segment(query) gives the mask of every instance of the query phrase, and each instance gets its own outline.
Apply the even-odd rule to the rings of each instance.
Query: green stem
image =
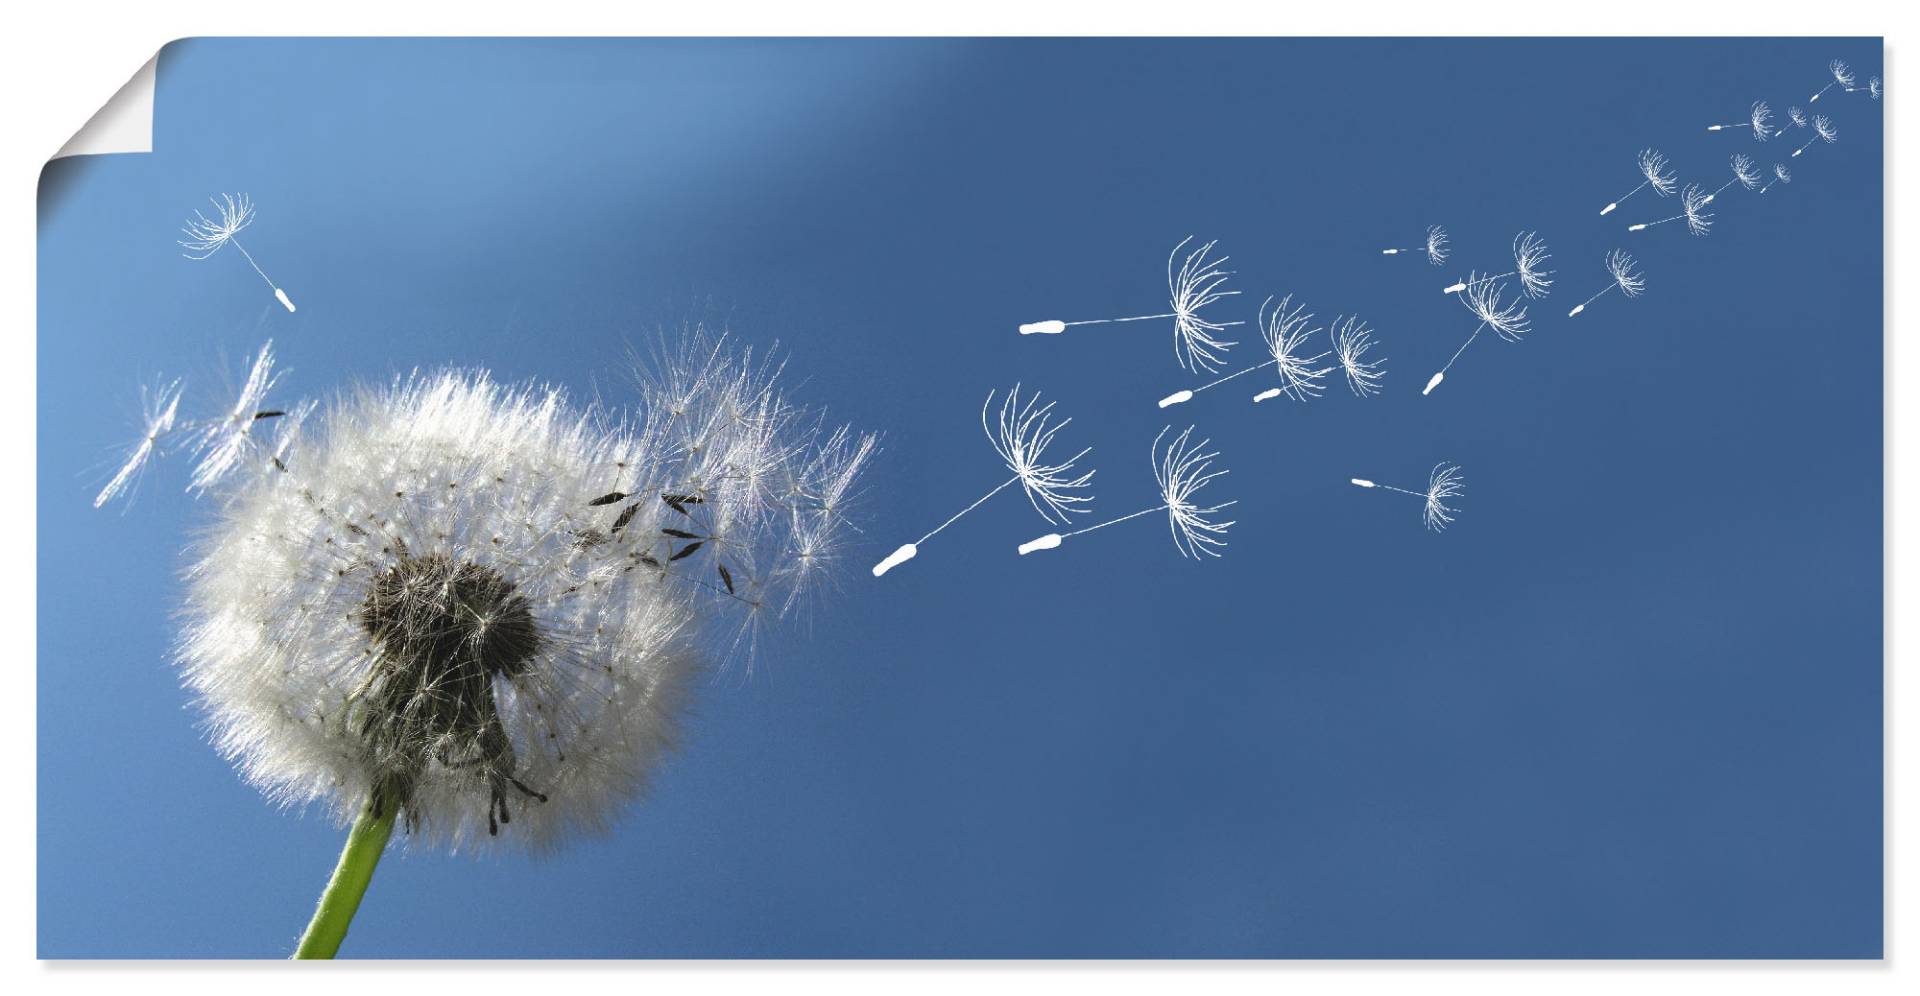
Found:
[[[321,896],[314,916],[300,939],[293,957],[297,959],[332,959],[340,947],[392,832],[397,805],[379,805],[377,793],[363,808],[351,829],[337,865]]]

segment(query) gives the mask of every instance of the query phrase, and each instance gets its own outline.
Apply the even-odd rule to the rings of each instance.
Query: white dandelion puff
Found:
[[[1665,156],[1652,148],[1641,150],[1637,158],[1637,165],[1644,178],[1640,184],[1608,205],[1599,213],[1603,216],[1611,213],[1619,204],[1644,188],[1651,187],[1658,196],[1665,197],[1673,194],[1677,185],[1677,175],[1668,169],[1668,162]]]
[[[1855,78],[1850,68],[1844,61],[1834,60],[1829,63],[1828,69],[1832,79],[1818,91],[1809,98],[1809,103],[1815,102],[1827,91],[1837,85],[1843,88],[1854,86]]]
[[[1617,249],[1608,253],[1604,263],[1612,279],[1610,283],[1570,311],[1568,317],[1577,316],[1602,295],[1616,289],[1629,299],[1636,297],[1645,289],[1645,277],[1637,271],[1634,257],[1622,250]]]
[[[273,370],[274,360],[271,340],[263,344],[250,362],[246,378],[233,403],[224,414],[195,424],[196,436],[194,447],[199,459],[191,478],[189,490],[203,493],[240,467],[259,445],[253,431],[260,422],[282,416],[285,412],[264,408],[266,397],[280,377]]]
[[[1788,110],[1789,123],[1792,127],[1803,128],[1808,127],[1809,121],[1805,113],[1799,106],[1790,106]],[[1780,130],[1783,135],[1787,129],[1785,125]]]
[[[1775,164],[1772,171],[1775,178],[1771,179],[1760,189],[1759,193],[1765,193],[1777,184],[1790,183],[1792,178],[1789,169],[1783,164]]]
[[[148,387],[143,385],[140,391],[141,435],[126,454],[124,460],[114,475],[93,500],[93,507],[98,508],[124,494],[131,500],[149,462],[165,439],[173,433],[183,389],[181,380],[176,380]]]
[[[1228,472],[1210,469],[1220,454],[1208,450],[1211,440],[1189,441],[1194,427],[1188,427],[1162,449],[1160,444],[1172,427],[1167,426],[1157,435],[1149,453],[1162,504],[1066,533],[1051,533],[1019,545],[1019,555],[1058,548],[1064,540],[1165,510],[1173,541],[1182,556],[1198,560],[1204,556],[1218,557],[1226,544],[1225,534],[1234,521],[1216,522],[1214,516],[1237,502],[1233,501],[1203,506],[1194,496],[1210,482]]]
[[[255,210],[248,196],[244,193],[236,195],[221,194],[210,199],[215,209],[216,218],[209,218],[197,209],[181,231],[187,238],[178,241],[188,259],[205,260],[230,242],[247,262],[268,285],[276,298],[289,313],[296,310],[287,293],[273,282],[237,238],[238,233],[248,227],[255,219]]]
[[[1424,501],[1423,520],[1428,529],[1438,534],[1453,522],[1458,509],[1446,503],[1464,494],[1464,478],[1461,466],[1443,462],[1435,466],[1431,473],[1428,487],[1424,492],[1405,489],[1360,478],[1350,479],[1353,485],[1365,488],[1387,490],[1420,498]]]
[[[1383,358],[1368,360],[1367,355],[1375,346],[1370,328],[1355,316],[1348,316],[1335,322],[1330,333],[1337,366],[1343,371],[1351,391],[1360,398],[1380,393],[1379,382],[1384,378]]]
[[[1271,295],[1263,302],[1258,316],[1261,333],[1270,357],[1265,361],[1221,377],[1195,388],[1178,391],[1159,400],[1158,407],[1165,408],[1191,400],[1195,395],[1247,374],[1273,366],[1280,381],[1280,386],[1260,394],[1253,400],[1260,401],[1283,394],[1298,401],[1305,401],[1325,390],[1320,383],[1331,368],[1316,368],[1312,365],[1329,355],[1325,350],[1314,356],[1305,356],[1305,345],[1310,336],[1322,330],[1311,325],[1312,315],[1305,312],[1304,305],[1292,305],[1290,294],[1276,302]]]
[[[1546,269],[1545,264],[1551,257],[1545,242],[1534,232],[1522,232],[1514,237],[1513,246],[1514,270],[1477,278],[1481,282],[1518,276],[1523,292],[1530,298],[1536,299],[1546,296],[1552,283],[1550,276],[1553,271]],[[1444,293],[1455,293],[1465,290],[1470,284],[1466,281],[1460,281],[1442,289]]]
[[[1817,141],[1832,143],[1837,140],[1837,127],[1826,117],[1822,115],[1816,115],[1812,121],[1812,127],[1816,135],[1795,150],[1790,158],[1799,156],[1809,147]]]
[[[1460,296],[1461,303],[1480,320],[1475,329],[1450,358],[1442,369],[1431,377],[1422,392],[1423,396],[1429,394],[1442,383],[1453,365],[1483,330],[1492,329],[1501,339],[1517,343],[1531,328],[1525,309],[1516,298],[1511,304],[1502,303],[1506,285],[1495,281],[1478,281],[1470,274],[1467,288]]]
[[[1049,523],[1066,523],[1072,514],[1085,514],[1093,496],[1077,493],[1089,488],[1095,472],[1075,473],[1075,464],[1091,450],[1087,447],[1061,463],[1046,464],[1044,452],[1058,432],[1072,422],[1071,418],[1053,422],[1053,401],[1041,406],[1038,391],[1022,403],[1017,383],[1004,399],[997,418],[990,425],[988,414],[994,394],[990,392],[982,409],[982,428],[1011,476],[914,542],[903,545],[871,568],[875,578],[918,555],[918,547],[999,492],[1016,483],[1021,484],[1035,510]]]
[[[1751,106],[1748,120],[1733,124],[1719,124],[1708,126],[1707,131],[1750,129],[1755,141],[1765,142],[1777,132],[1769,125],[1773,114],[1765,101],[1755,101]]]
[[[1391,255],[1406,253],[1423,252],[1431,265],[1438,266],[1443,264],[1449,255],[1447,234],[1441,226],[1429,226],[1422,246],[1411,248],[1390,248],[1382,250],[1382,254]]]
[[[1684,220],[1690,233],[1696,236],[1705,236],[1710,232],[1712,214],[1704,210],[1713,197],[1695,184],[1688,184],[1682,194],[1682,213],[1674,216],[1629,226],[1628,231],[1638,231],[1675,221]]]
[[[181,665],[222,753],[274,801],[293,807],[319,802],[341,819],[403,820],[417,841],[457,850],[484,844],[548,850],[575,833],[601,830],[638,794],[672,742],[690,681],[718,657],[708,643],[721,609],[748,608],[797,575],[795,533],[814,526],[822,510],[783,497],[806,484],[768,489],[769,515],[738,515],[720,481],[742,446],[769,446],[791,474],[845,480],[868,449],[838,433],[822,449],[818,425],[771,401],[752,377],[709,378],[684,416],[703,425],[709,455],[691,459],[652,416],[635,421],[545,387],[503,385],[482,371],[418,373],[345,394],[322,409],[295,405],[282,422],[268,473],[237,477],[189,571]],[[773,417],[788,434],[770,441],[754,432],[758,417]]]
[[[1223,298],[1238,295],[1239,291],[1221,289],[1232,272],[1222,268],[1229,258],[1209,259],[1217,241],[1209,241],[1187,254],[1176,270],[1175,261],[1194,237],[1189,236],[1178,244],[1167,260],[1170,312],[1117,318],[1072,321],[1050,320],[1023,324],[1018,328],[1021,335],[1059,334],[1075,326],[1166,319],[1174,319],[1174,353],[1181,367],[1196,373],[1208,373],[1219,369],[1223,354],[1237,343],[1218,337],[1226,328],[1242,325],[1242,321],[1215,322],[1202,318],[1198,312]]]

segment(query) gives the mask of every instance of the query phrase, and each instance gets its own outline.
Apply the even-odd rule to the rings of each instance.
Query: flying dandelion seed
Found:
[[[1464,494],[1464,479],[1461,467],[1443,462],[1433,468],[1427,490],[1423,492],[1410,490],[1357,478],[1351,479],[1351,483],[1362,488],[1387,490],[1420,498],[1424,501],[1423,521],[1428,529],[1438,534],[1453,522],[1458,509],[1445,503],[1450,499],[1456,498]]]
[[[1878,75],[1870,78],[1866,86],[1862,87],[1847,87],[1845,92],[1867,92],[1872,100],[1880,100],[1883,95],[1883,85]]]
[[[1442,383],[1453,365],[1483,330],[1491,328],[1501,339],[1517,343],[1530,329],[1525,308],[1516,300],[1511,304],[1503,304],[1501,299],[1505,291],[1505,285],[1494,281],[1478,281],[1470,274],[1467,288],[1461,295],[1461,303],[1479,319],[1479,323],[1442,369],[1431,377],[1422,392],[1424,397]]]
[[[147,465],[164,439],[173,433],[182,391],[182,382],[178,379],[149,388],[143,385],[140,395],[142,433],[139,440],[133,445],[116,473],[93,500],[93,507],[98,508],[124,494],[131,500]]]
[[[1534,232],[1523,232],[1514,237],[1513,254],[1516,270],[1478,278],[1480,282],[1518,276],[1523,292],[1530,298],[1536,299],[1546,296],[1552,283],[1550,276],[1553,271],[1544,268],[1545,263],[1551,258],[1546,245]],[[1450,294],[1464,291],[1469,285],[1467,281],[1461,281],[1444,288],[1442,292]]]
[[[1749,120],[1734,124],[1719,124],[1708,126],[1707,131],[1733,130],[1746,128],[1750,129],[1756,141],[1765,142],[1777,132],[1769,125],[1772,115],[1769,106],[1763,101],[1755,101],[1751,107]]]
[[[1353,316],[1348,316],[1332,325],[1331,337],[1336,364],[1342,370],[1353,393],[1361,398],[1380,393],[1379,382],[1384,378],[1383,359],[1367,360],[1366,355],[1374,346],[1372,331],[1364,322]]]
[[[1809,121],[1804,111],[1797,106],[1790,106],[1788,112],[1789,121],[1792,127],[1803,128],[1808,127]],[[1786,126],[1781,129],[1782,134],[1786,131]]]
[[[1855,78],[1847,64],[1839,60],[1833,60],[1829,65],[1829,73],[1833,78],[1809,99],[1809,103],[1816,102],[1823,94],[1836,85],[1844,88],[1853,86]]]
[[[1019,399],[1020,386],[1016,384],[1003,401],[996,421],[989,425],[988,412],[994,395],[991,391],[982,407],[982,427],[994,449],[1012,476],[911,544],[901,546],[871,569],[875,578],[918,555],[918,547],[999,492],[1017,482],[1021,484],[1035,510],[1048,522],[1065,524],[1072,514],[1083,514],[1091,510],[1083,505],[1092,502],[1092,496],[1073,493],[1089,487],[1095,472],[1073,473],[1075,463],[1091,451],[1086,447],[1060,464],[1043,464],[1043,453],[1059,431],[1071,423],[1071,418],[1052,423],[1053,402],[1040,406],[1038,391],[1023,403]]]
[[[1735,183],[1739,183],[1744,189],[1753,190],[1761,185],[1762,175],[1751,158],[1743,154],[1735,154],[1729,160],[1733,176],[1703,200],[1702,204],[1710,204],[1717,196]]]
[[[1259,394],[1253,399],[1257,402],[1282,394],[1301,402],[1324,391],[1320,382],[1332,368],[1316,368],[1311,365],[1327,356],[1325,351],[1313,356],[1304,355],[1306,342],[1318,329],[1311,326],[1312,315],[1304,311],[1304,305],[1293,306],[1289,294],[1276,303],[1270,295],[1263,304],[1259,314],[1259,326],[1271,359],[1227,375],[1193,389],[1178,391],[1160,400],[1157,406],[1164,408],[1191,400],[1196,394],[1239,377],[1271,366],[1276,370],[1281,386]]]
[[[1619,204],[1641,190],[1650,186],[1660,198],[1668,196],[1675,192],[1678,176],[1669,170],[1667,158],[1655,150],[1649,148],[1641,151],[1637,158],[1637,165],[1644,178],[1642,182],[1627,193],[1608,205],[1599,213],[1603,216],[1611,213]]]
[[[1624,251],[1616,249],[1608,253],[1604,263],[1612,278],[1612,282],[1569,312],[1570,318],[1582,313],[1586,307],[1601,296],[1617,288],[1627,298],[1637,297],[1645,288],[1644,276],[1635,271],[1636,263],[1633,257]]]
[[[1390,248],[1382,250],[1382,254],[1390,255],[1419,252],[1424,252],[1430,264],[1436,266],[1443,264],[1448,257],[1448,237],[1443,227],[1437,226],[1429,226],[1423,246],[1411,248]]]
[[[250,363],[247,376],[233,403],[224,415],[195,423],[194,448],[200,459],[192,475],[188,490],[203,493],[233,472],[255,451],[258,444],[253,431],[260,422],[282,416],[285,412],[263,408],[266,396],[278,381],[279,375],[273,372],[274,360],[271,340],[263,344]]]
[[[1773,185],[1791,183],[1791,175],[1785,164],[1774,164],[1773,169],[1774,179],[1767,182],[1758,192],[1762,194],[1766,193]]]
[[[1166,319],[1174,320],[1174,352],[1181,367],[1196,373],[1210,373],[1219,369],[1223,353],[1237,343],[1217,337],[1228,327],[1243,325],[1243,321],[1213,322],[1199,317],[1200,310],[1224,298],[1241,293],[1221,289],[1232,272],[1221,267],[1230,258],[1208,259],[1217,241],[1209,241],[1186,255],[1176,271],[1174,261],[1194,238],[1190,236],[1178,244],[1168,258],[1169,312],[1128,317],[1074,321],[1051,320],[1022,324],[1018,329],[1021,335],[1059,334],[1075,326]]]
[[[1809,140],[1794,151],[1791,157],[1798,157],[1816,141],[1822,141],[1830,144],[1837,140],[1837,129],[1827,117],[1817,114],[1813,119],[1812,126],[1816,136]]]
[[[1194,496],[1211,481],[1228,473],[1224,470],[1210,470],[1219,453],[1206,450],[1211,440],[1190,443],[1193,427],[1188,427],[1162,450],[1161,442],[1172,429],[1168,425],[1157,435],[1149,454],[1162,501],[1161,504],[1071,532],[1050,533],[1018,546],[1019,555],[1058,548],[1064,540],[1165,510],[1174,544],[1182,556],[1198,560],[1205,556],[1220,557],[1219,550],[1226,545],[1225,534],[1234,521],[1216,522],[1210,519],[1236,501],[1201,506]]]
[[[256,211],[245,193],[237,195],[221,194],[211,200],[218,219],[210,219],[198,210],[181,231],[187,238],[178,242],[186,251],[182,254],[192,260],[205,260],[230,242],[243,256],[247,262],[272,290],[275,297],[290,313],[296,310],[288,295],[269,278],[237,238],[238,233],[252,223]]]
[[[1706,236],[1710,230],[1712,215],[1704,210],[1712,197],[1694,184],[1688,184],[1682,194],[1684,210],[1681,214],[1653,221],[1629,226],[1628,231],[1639,231],[1655,226],[1684,219],[1690,233],[1696,236]]]

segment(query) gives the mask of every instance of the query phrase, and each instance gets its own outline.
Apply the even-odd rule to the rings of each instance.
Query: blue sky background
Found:
[[[724,324],[743,342],[785,344],[803,397],[887,436],[842,592],[761,656],[704,687],[682,751],[614,833],[543,860],[394,852],[383,865],[342,953],[370,957],[1877,957],[1881,951],[1881,104],[1832,90],[1816,104],[1841,134],[1792,161],[1792,185],[1721,195],[1711,236],[1625,226],[1679,210],[1643,191],[1606,219],[1597,210],[1638,182],[1633,154],[1655,145],[1686,180],[1719,184],[1735,151],[1769,167],[1791,147],[1703,129],[1765,98],[1780,116],[1821,87],[1829,58],[1880,73],[1879,40],[1534,41],[188,41],[161,56],[153,154],[57,162],[43,182],[39,283],[39,953],[44,957],[285,956],[337,854],[339,829],[267,806],[205,743],[169,660],[183,543],[211,509],[184,496],[187,460],[160,463],[130,510],[93,511],[143,378],[188,375],[190,407],[209,409],[244,355],[270,336],[289,368],[284,399],[447,361],[623,397],[625,347],[692,320]],[[879,582],[864,569],[1003,479],[976,421],[983,396],[1020,380],[1075,416],[1060,445],[1093,445],[1099,512],[1118,515],[1154,502],[1146,448],[1171,415],[1215,439],[1238,520],[1223,561],[1183,562],[1159,520],[1138,520],[1024,559],[1012,547],[1049,529],[1011,492],[983,505]],[[1195,381],[1175,366],[1164,321],[1021,338],[1017,323],[1164,311],[1164,255],[1187,234],[1219,239],[1238,273],[1215,317],[1247,319],[1270,292],[1370,321],[1388,361],[1385,396],[1250,404],[1260,373],[1164,414],[1152,402]],[[1430,398],[1418,390],[1474,325],[1440,288],[1471,269],[1500,268],[1519,230],[1539,231],[1559,272],[1525,343],[1481,339]],[[181,220],[216,191],[248,191],[260,212],[244,243],[301,307],[289,316],[236,255],[188,262],[173,245]],[[1354,475],[1417,488],[1439,459],[1464,464],[1469,489],[1454,529],[1425,533],[1416,499],[1350,487]],[[1565,312],[1608,281],[1601,257],[1618,246],[1642,260],[1648,291]],[[1416,242],[1430,223],[1453,235],[1448,266],[1378,252]],[[1249,324],[1232,368],[1261,358]]]

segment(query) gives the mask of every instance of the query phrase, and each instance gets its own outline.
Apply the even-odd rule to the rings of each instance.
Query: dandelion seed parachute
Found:
[[[1634,224],[1628,227],[1628,231],[1638,231],[1675,221],[1684,220],[1690,233],[1695,236],[1704,236],[1710,233],[1713,215],[1705,210],[1714,196],[1695,184],[1688,184],[1682,193],[1682,213],[1650,222]]]
[[[1017,546],[1020,555],[1059,548],[1064,540],[1165,510],[1175,546],[1182,556],[1198,560],[1205,556],[1218,557],[1226,544],[1225,535],[1234,521],[1216,522],[1213,517],[1236,501],[1202,506],[1194,497],[1209,483],[1228,472],[1210,469],[1220,454],[1208,450],[1210,440],[1190,441],[1194,427],[1190,426],[1161,449],[1161,442],[1172,429],[1168,425],[1156,436],[1149,454],[1162,502],[1158,505],[1066,533],[1050,533]]]
[[[1809,103],[1816,102],[1823,94],[1836,85],[1846,89],[1854,84],[1855,78],[1849,66],[1844,61],[1834,60],[1829,63],[1828,69],[1832,79],[1818,91],[1809,98]]]
[[[369,799],[396,807],[420,843],[457,849],[498,845],[543,850],[609,824],[671,746],[688,684],[718,655],[711,644],[730,609],[754,618],[817,572],[831,546],[851,480],[872,450],[871,437],[822,432],[776,396],[758,369],[718,354],[687,375],[686,406],[627,421],[547,387],[502,385],[480,371],[418,373],[340,396],[307,421],[310,405],[291,408],[263,473],[237,476],[190,570],[180,663],[222,753],[275,802],[322,806],[344,823]]]
[[[262,345],[248,365],[248,373],[231,407],[219,417],[196,423],[193,445],[200,458],[188,487],[194,492],[203,493],[218,484],[239,468],[255,448],[254,429],[267,416],[263,408],[267,395],[277,384],[279,377],[273,370],[275,357],[270,339]]]
[[[188,259],[205,260],[230,242],[246,261],[272,290],[276,298],[290,314],[297,309],[286,292],[273,282],[237,238],[238,233],[248,227],[255,219],[255,209],[245,193],[237,195],[221,194],[211,199],[216,217],[211,219],[198,210],[181,231],[186,238],[178,241]]]
[[[1516,299],[1511,303],[1504,302],[1505,284],[1492,280],[1483,280],[1470,273],[1466,291],[1460,295],[1461,304],[1480,319],[1474,330],[1439,371],[1432,375],[1422,391],[1423,396],[1428,395],[1444,381],[1449,370],[1483,330],[1491,329],[1503,340],[1518,342],[1531,329],[1525,307]]]
[[[1237,343],[1219,338],[1226,328],[1244,324],[1240,321],[1214,322],[1200,317],[1201,310],[1226,297],[1238,295],[1239,291],[1222,289],[1232,272],[1223,268],[1229,257],[1209,258],[1217,242],[1210,241],[1187,253],[1177,269],[1174,264],[1194,237],[1189,236],[1178,244],[1168,257],[1167,272],[1170,311],[1165,313],[1076,321],[1048,320],[1021,324],[1018,330],[1021,335],[1055,335],[1064,333],[1069,327],[1163,319],[1174,319],[1174,346],[1176,358],[1181,367],[1196,373],[1214,372],[1221,367],[1224,353]]]
[[[1429,226],[1423,245],[1415,248],[1390,248],[1382,250],[1382,254],[1389,255],[1420,252],[1425,255],[1430,265],[1437,266],[1442,265],[1449,256],[1448,243],[1448,235],[1440,225]]]
[[[174,431],[182,390],[182,382],[175,380],[154,387],[141,389],[141,436],[128,451],[122,464],[114,475],[93,500],[93,507],[98,508],[123,495],[131,496],[138,486],[141,475],[164,439]]]
[[[1651,186],[1657,195],[1663,198],[1672,194],[1677,186],[1677,175],[1669,170],[1666,157],[1654,149],[1648,148],[1641,151],[1637,158],[1637,165],[1644,178],[1640,184],[1605,207],[1599,212],[1603,216],[1609,214],[1621,203],[1642,189]]]
[[[1777,132],[1770,125],[1772,111],[1764,101],[1756,101],[1751,106],[1748,120],[1733,124],[1719,124],[1708,126],[1707,131],[1715,131],[1741,129],[1749,129],[1756,141],[1765,142]]]
[[[1094,471],[1074,473],[1075,464],[1091,450],[1087,447],[1059,464],[1045,463],[1044,452],[1058,432],[1072,422],[1070,418],[1053,422],[1054,403],[1040,404],[1038,391],[1021,402],[1018,383],[1004,399],[997,419],[990,425],[988,414],[995,393],[990,392],[981,411],[982,429],[1011,476],[914,542],[904,544],[872,567],[872,576],[879,577],[918,555],[918,547],[1003,490],[1019,482],[1033,507],[1046,521],[1064,523],[1074,514],[1085,514],[1093,496],[1080,493],[1090,486]]]
[[[1464,478],[1461,467],[1443,461],[1433,468],[1426,492],[1415,491],[1378,483],[1368,479],[1352,478],[1351,483],[1357,487],[1390,491],[1423,499],[1423,522],[1430,531],[1440,532],[1453,522],[1458,509],[1445,503],[1464,494]]]
[[[1385,358],[1367,360],[1367,355],[1373,348],[1372,331],[1365,322],[1353,316],[1348,316],[1334,323],[1331,334],[1336,364],[1344,373],[1351,391],[1360,398],[1380,393],[1379,383],[1384,377],[1385,372],[1382,368]]]
[[[1636,297],[1645,289],[1645,278],[1637,271],[1635,259],[1626,252],[1617,249],[1608,253],[1604,263],[1613,281],[1570,311],[1568,317],[1577,316],[1602,295],[1616,289],[1629,299]]]
[[[1812,127],[1816,135],[1799,147],[1795,149],[1790,158],[1798,157],[1817,141],[1831,144],[1837,140],[1837,127],[1826,117],[1822,115],[1816,115],[1812,121]]]
[[[1290,294],[1276,301],[1271,295],[1264,301],[1258,315],[1259,325],[1270,359],[1223,376],[1195,388],[1181,390],[1160,399],[1157,407],[1165,408],[1191,400],[1198,394],[1258,370],[1274,367],[1281,386],[1258,393],[1253,400],[1258,402],[1282,395],[1303,402],[1325,391],[1320,382],[1332,368],[1316,368],[1311,365],[1329,355],[1325,351],[1313,356],[1305,356],[1305,343],[1318,329],[1311,325],[1313,315],[1305,311],[1305,305],[1293,305]]]

